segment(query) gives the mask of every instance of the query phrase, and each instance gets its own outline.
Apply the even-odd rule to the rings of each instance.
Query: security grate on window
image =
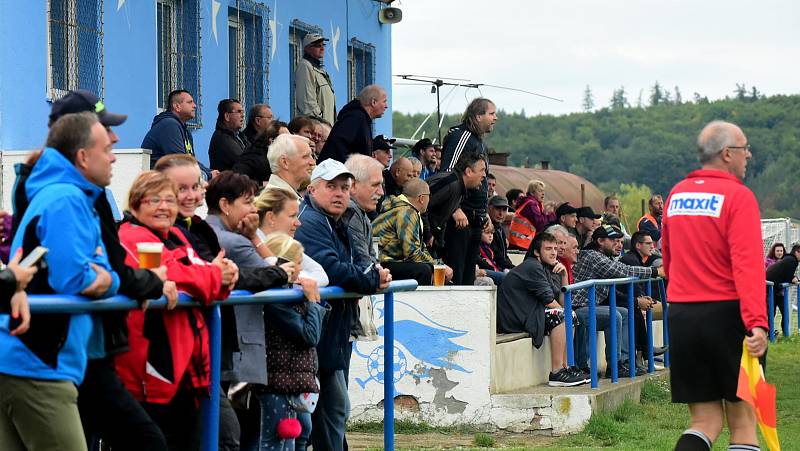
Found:
[[[50,100],[56,100],[64,96],[69,90],[84,89],[103,97],[103,0],[48,0],[48,78],[47,95]]]
[[[350,100],[355,98],[363,88],[374,83],[375,77],[375,47],[371,44],[365,43],[353,37],[348,44],[348,92]]]
[[[228,19],[229,71],[229,96],[239,100],[247,112],[255,103],[268,103],[269,93],[268,88],[269,60],[266,53],[269,46],[269,37],[267,24],[270,12],[267,6],[250,0],[237,0],[236,7],[230,7]]]
[[[324,36],[323,32],[321,27],[303,22],[295,18],[292,22],[289,28],[289,52],[290,72],[289,76],[290,84],[290,110],[294,116],[296,102],[295,101],[295,70],[299,62],[303,56],[303,50],[302,41],[306,34],[311,33],[316,33]]]
[[[158,63],[157,67],[158,105],[158,110],[167,109],[166,101],[170,92],[177,89],[187,90],[193,97],[197,105],[195,118],[188,122],[188,126],[198,128],[202,126],[201,65],[201,31],[200,26],[201,18],[200,0],[158,0],[156,4],[157,10],[157,45]]]

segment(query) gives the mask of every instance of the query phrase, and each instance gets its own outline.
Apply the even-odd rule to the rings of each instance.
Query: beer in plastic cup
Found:
[[[445,271],[446,265],[442,264],[435,264],[433,272],[433,286],[443,286],[445,282]]]
[[[157,242],[153,242],[149,243],[137,243],[137,249],[139,257],[139,267],[143,269],[151,269],[161,266],[161,256],[163,248],[163,243]]]

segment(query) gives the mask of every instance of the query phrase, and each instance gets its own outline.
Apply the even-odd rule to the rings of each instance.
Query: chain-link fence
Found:
[[[157,19],[158,85],[158,96],[159,108],[167,108],[167,99],[170,92],[177,89],[184,89],[192,95],[196,103],[196,116],[188,122],[189,127],[202,127],[201,65],[201,10],[199,0],[158,0],[156,4]]]
[[[84,89],[103,97],[103,0],[48,0],[48,99],[56,100],[64,96],[69,90]]]
[[[269,61],[267,54],[270,38],[267,25],[270,12],[266,5],[249,0],[237,0],[236,5],[229,8],[229,97],[238,99],[247,111],[255,104],[268,102],[269,95],[268,88],[268,79]]]

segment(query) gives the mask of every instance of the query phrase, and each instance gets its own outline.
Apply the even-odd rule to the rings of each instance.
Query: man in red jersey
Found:
[[[765,305],[765,274],[763,266],[759,208],[755,196],[743,183],[748,160],[752,157],[746,136],[739,127],[731,123],[714,120],[702,130],[697,141],[702,169],[692,172],[674,187],[667,200],[663,220],[663,257],[666,274],[670,281],[668,289],[670,337],[672,402],[689,404],[691,425],[678,440],[675,451],[709,450],[722,429],[725,415],[730,430],[731,450],[757,450],[756,419],[752,408],[736,396],[743,339],[750,354],[761,358],[766,353],[768,328]]]

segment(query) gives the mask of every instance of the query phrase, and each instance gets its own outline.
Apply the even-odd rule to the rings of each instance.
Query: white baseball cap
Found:
[[[344,164],[334,159],[330,158],[323,161],[316,166],[311,175],[311,182],[321,179],[328,181],[332,180],[342,175],[346,175],[351,178],[355,177],[347,168]]]

